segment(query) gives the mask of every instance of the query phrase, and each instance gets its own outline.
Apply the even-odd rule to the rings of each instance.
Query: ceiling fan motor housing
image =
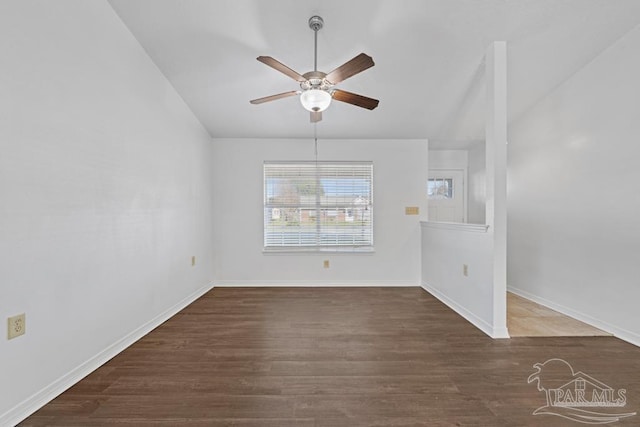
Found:
[[[301,90],[317,89],[324,90],[328,90],[332,85],[325,79],[326,73],[318,71],[311,71],[302,75],[307,80],[300,83]]]

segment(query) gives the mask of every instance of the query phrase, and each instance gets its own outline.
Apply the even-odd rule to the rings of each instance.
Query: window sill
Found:
[[[357,255],[362,254],[372,254],[376,251],[374,247],[356,247],[334,248],[297,248],[284,247],[280,248],[263,248],[263,254],[268,255],[281,255],[279,254],[299,255],[310,254],[308,255],[319,254],[353,254]]]

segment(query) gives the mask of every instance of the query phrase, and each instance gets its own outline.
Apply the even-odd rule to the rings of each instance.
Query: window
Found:
[[[453,199],[453,179],[449,178],[430,178],[428,181],[428,197],[432,199]]]
[[[372,207],[373,183],[373,162],[264,162],[264,250],[287,250],[370,251],[373,247],[373,211]]]

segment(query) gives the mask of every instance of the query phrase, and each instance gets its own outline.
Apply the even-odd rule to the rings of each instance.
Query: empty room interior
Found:
[[[0,426],[189,425],[199,426],[574,425],[590,423],[640,424],[640,225],[640,138],[640,0],[405,0],[296,1],[224,0],[1,0],[0,9],[0,315],[5,331],[0,338]]]

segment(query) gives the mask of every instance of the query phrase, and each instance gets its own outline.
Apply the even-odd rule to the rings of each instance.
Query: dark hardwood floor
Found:
[[[421,288],[215,288],[24,421],[23,426],[163,425],[168,426],[396,426],[576,426],[581,424],[552,415],[531,415],[535,409],[546,404],[545,395],[526,380],[535,370],[532,365],[554,358],[564,359],[575,368],[616,389],[627,389],[625,408],[591,408],[611,412],[640,412],[640,348],[611,337],[598,337],[490,339]],[[640,426],[640,414],[625,419],[615,425]]]

